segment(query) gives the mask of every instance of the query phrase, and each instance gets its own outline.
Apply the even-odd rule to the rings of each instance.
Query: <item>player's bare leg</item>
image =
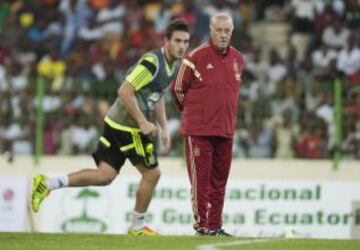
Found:
[[[137,191],[135,207],[133,213],[132,224],[128,232],[129,234],[138,236],[145,235],[157,235],[157,233],[145,225],[145,214],[148,208],[151,201],[154,190],[157,184],[161,174],[159,168],[150,169],[142,165],[138,165],[137,168],[140,173],[141,173],[142,177]]]
[[[159,168],[157,167],[153,169],[150,169],[142,165],[138,165],[137,168],[141,174],[142,176],[137,192],[136,197],[135,211],[142,213],[146,212],[151,201],[152,196],[161,174]]]
[[[33,182],[31,201],[32,208],[34,212],[38,212],[40,206],[42,202],[49,194],[52,190],[65,187],[74,187],[94,185],[95,186],[101,186],[110,184],[117,175],[117,173],[107,162],[101,161],[97,169],[85,169],[72,173],[68,175],[61,175],[53,177],[48,177],[44,175],[38,175],[34,177]]]
[[[68,175],[69,181],[69,187],[90,186],[88,185],[101,186],[108,185],[114,180],[118,173],[117,174],[116,170],[107,163],[101,160],[97,169],[83,169],[79,171],[72,173]]]

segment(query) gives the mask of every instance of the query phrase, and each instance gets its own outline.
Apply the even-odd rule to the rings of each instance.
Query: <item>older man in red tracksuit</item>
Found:
[[[226,12],[213,15],[210,21],[210,32],[211,38],[209,42],[193,50],[183,61],[176,78],[171,87],[173,97],[181,113],[182,125],[182,130],[185,139],[187,168],[191,185],[193,210],[195,221],[194,228],[198,235],[231,236],[222,229],[222,213],[224,204],[225,190],[231,164],[233,137],[235,129],[237,109],[242,72],[244,65],[242,54],[237,50],[229,45],[233,29],[233,20]]]

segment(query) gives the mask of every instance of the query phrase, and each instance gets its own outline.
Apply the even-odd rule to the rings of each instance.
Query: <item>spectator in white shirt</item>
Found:
[[[311,58],[312,56],[312,61],[314,68],[314,73],[317,75],[325,75],[328,73],[328,69],[331,61],[337,59],[337,52],[334,50],[329,48],[325,43],[321,43],[320,47],[314,51],[312,53]]]
[[[256,47],[258,48],[255,48],[252,55],[246,58],[245,57],[246,63],[246,69],[254,75],[256,79],[257,79],[262,82],[265,82],[266,74],[267,74],[268,64],[262,58],[262,51],[260,47]]]
[[[287,69],[280,57],[278,53],[275,49],[273,49],[268,53],[270,54],[269,59],[269,65],[267,71],[267,82],[266,95],[270,95],[270,96],[274,94],[276,89],[279,82],[284,79],[287,73]]]
[[[355,41],[352,35],[348,39],[348,40],[346,48],[342,49],[339,54],[337,62],[337,69],[342,72],[346,75],[350,77],[352,76],[360,73],[360,49],[355,45]]]
[[[79,29],[78,36],[81,40],[88,41],[95,41],[101,39],[104,33],[102,28],[100,27],[102,26],[97,26],[96,23],[95,19],[90,19],[87,25],[85,25]]]
[[[104,32],[107,33],[122,33],[124,28],[124,24],[120,21],[124,16],[126,12],[126,7],[124,4],[117,0],[111,0],[109,6],[100,10],[97,15],[96,20],[98,24],[102,27]]]
[[[346,46],[347,40],[351,33],[350,32],[344,25],[342,21],[338,20],[336,21],[335,21],[333,26],[330,26],[325,29],[322,36],[322,41],[326,44],[331,48],[338,50],[342,49]]]
[[[314,0],[292,0],[290,4],[291,12],[292,10],[294,20],[293,21],[293,30],[296,34],[296,32],[305,33],[312,32],[314,28],[313,21],[314,21],[316,5],[316,1]]]

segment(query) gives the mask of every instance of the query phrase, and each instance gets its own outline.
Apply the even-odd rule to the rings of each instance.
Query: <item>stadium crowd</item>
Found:
[[[179,17],[186,19],[192,28],[191,48],[208,40],[209,16],[218,11],[229,11],[234,19],[233,45],[245,54],[246,68],[243,74],[238,115],[238,128],[234,142],[234,153],[235,157],[260,158],[330,158],[335,150],[334,81],[341,80],[343,101],[342,110],[342,141],[341,150],[345,158],[360,159],[360,0],[348,0],[174,0],[133,1],[128,0],[2,0],[0,4],[0,152],[9,152],[14,155],[34,153],[37,93],[37,84],[44,80],[45,86],[43,108],[45,113],[44,128],[44,154],[59,154],[72,155],[92,152],[101,132],[102,121],[109,106],[117,96],[117,89],[129,67],[145,52],[161,45],[165,28],[172,18]],[[168,155],[177,156],[183,153],[182,137],[179,130],[179,116],[168,93],[167,98],[168,115],[173,141],[173,148]]]

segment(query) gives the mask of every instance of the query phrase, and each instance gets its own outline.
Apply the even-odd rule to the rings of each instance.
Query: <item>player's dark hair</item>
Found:
[[[171,23],[167,26],[166,31],[166,37],[167,39],[171,39],[173,32],[178,31],[190,32],[189,31],[189,27],[187,23],[182,19],[175,19],[170,22]]]

